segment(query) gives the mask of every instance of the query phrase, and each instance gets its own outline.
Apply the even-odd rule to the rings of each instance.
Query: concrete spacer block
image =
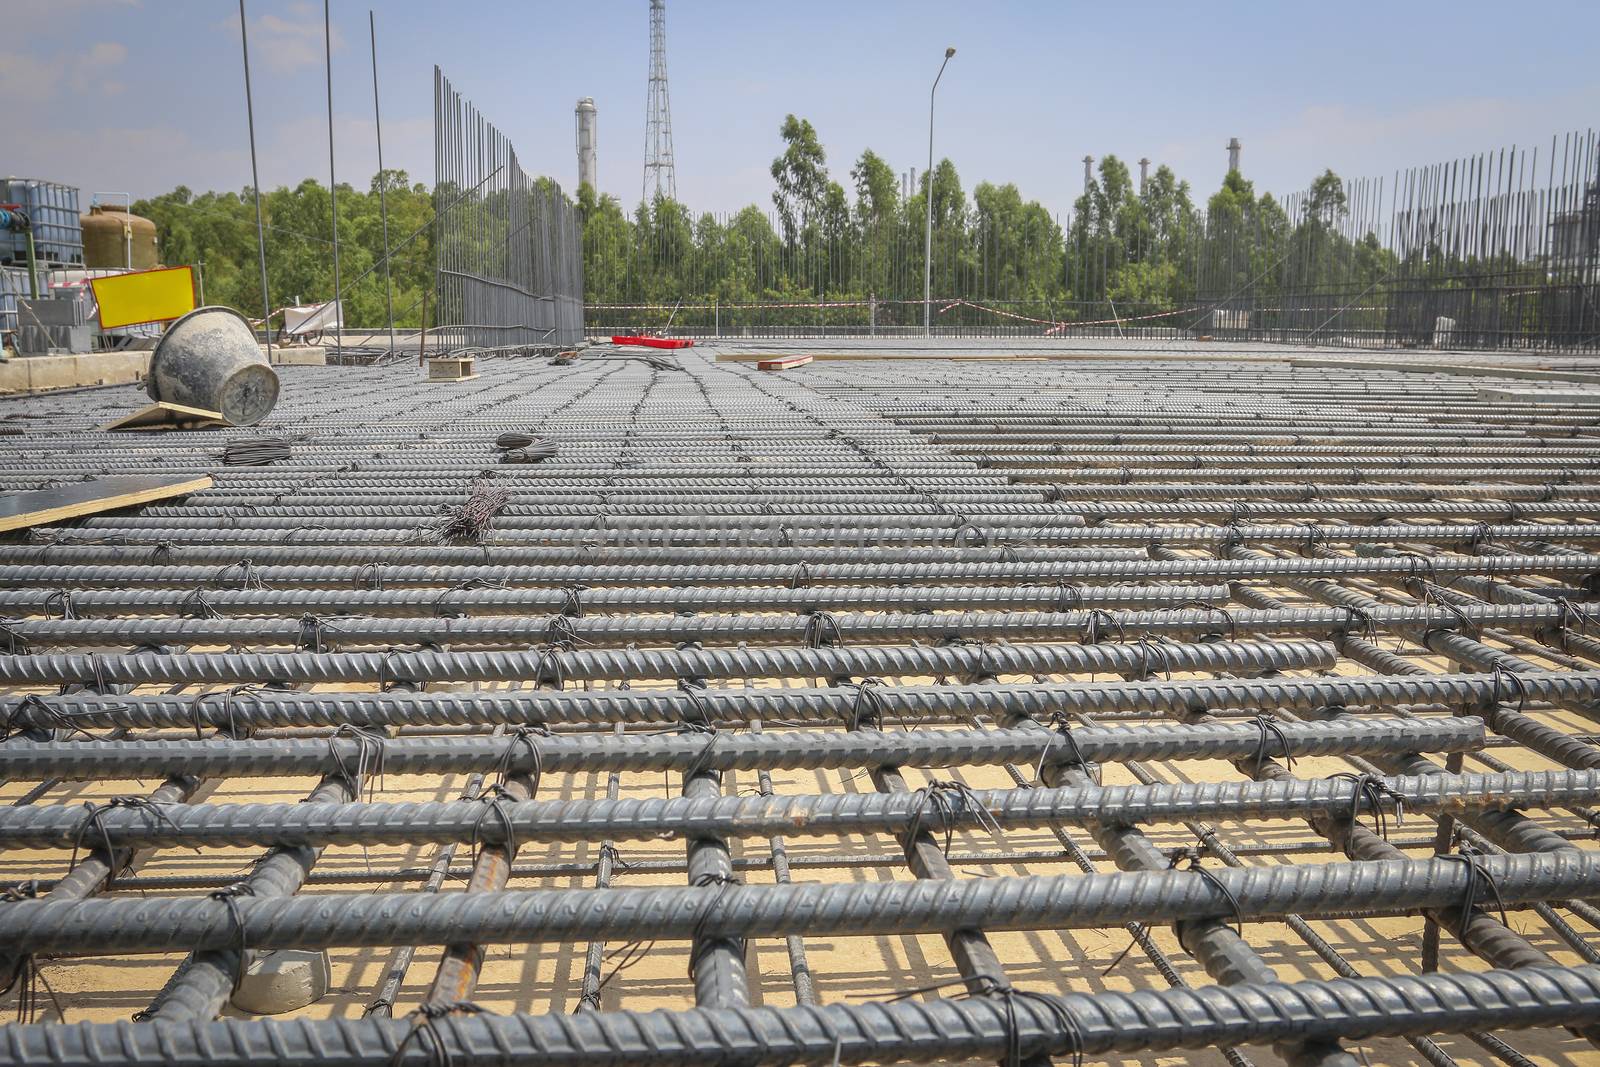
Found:
[[[246,970],[232,998],[233,1007],[248,1013],[262,1015],[280,1014],[308,1006],[326,995],[330,982],[330,964],[326,950],[280,950],[258,953]]]
[[[326,349],[320,346],[306,346],[286,347],[273,346],[270,362],[275,365],[296,365],[327,366]]]

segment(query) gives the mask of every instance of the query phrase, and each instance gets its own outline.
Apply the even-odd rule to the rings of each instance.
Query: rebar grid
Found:
[[[0,880],[0,962],[33,1011],[0,1034],[0,1063],[31,1063],[280,1062],[1068,1062],[1077,1052],[1154,1064],[1171,1047],[1235,1063],[1523,1062],[1590,1056],[1600,950],[1600,634],[1591,595],[1600,582],[1600,402],[1488,398],[1484,379],[1224,360],[833,360],[779,375],[690,348],[664,367],[594,353],[569,363],[483,357],[479,379],[431,386],[391,367],[289,368],[275,430],[294,435],[290,457],[258,466],[220,465],[229,432],[95,433],[123,398],[103,390],[0,403],[7,490],[130,470],[211,473],[216,485],[182,500],[41,529],[0,546]],[[330,953],[334,990],[292,1023],[218,1017],[240,975],[286,948]],[[538,463],[499,464],[494,439],[505,432],[543,435],[556,452]],[[437,535],[487,477],[498,506],[460,538]]]

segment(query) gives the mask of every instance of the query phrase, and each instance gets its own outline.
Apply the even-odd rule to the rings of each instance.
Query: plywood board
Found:
[[[211,487],[214,481],[209,477],[136,476],[108,476],[50,489],[0,496],[0,532],[21,529],[138,505],[183,495]]]
[[[221,413],[167,402],[158,402],[101,426],[101,431],[110,431],[140,429],[199,428],[214,425],[229,425]]]

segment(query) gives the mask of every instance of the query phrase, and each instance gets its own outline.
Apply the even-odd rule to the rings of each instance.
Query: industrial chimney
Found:
[[[1227,146],[1228,154],[1228,168],[1229,172],[1238,171],[1240,168],[1240,160],[1241,144],[1237,137],[1232,137]]]
[[[1083,158],[1084,168],[1084,191],[1087,192],[1092,182],[1092,165],[1094,157],[1086,154]]]
[[[597,157],[597,108],[592,98],[586,97],[578,100],[575,111],[576,146],[578,159],[579,186],[586,183],[598,194]]]
[[[1148,179],[1149,167],[1151,161],[1146,157],[1142,157],[1138,162],[1140,167],[1139,192],[1141,196],[1144,194]]]

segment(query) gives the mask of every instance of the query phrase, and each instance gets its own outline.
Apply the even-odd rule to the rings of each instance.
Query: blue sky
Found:
[[[1553,132],[1592,125],[1600,115],[1600,71],[1593,62],[1600,3],[1553,0],[1520,8],[1500,2],[1299,4],[1143,2],[1139,4],[866,0],[787,3],[668,0],[668,53],[680,198],[699,211],[769,203],[778,127],[787,111],[809,118],[820,132],[834,177],[845,185],[855,156],[870,146],[900,171],[925,165],[927,91],[946,44],[959,48],[940,86],[936,153],[953,158],[968,189],[979,180],[1015,181],[1026,195],[1063,214],[1081,186],[1082,155],[1151,156],[1208,194],[1222,178],[1230,135],[1244,142],[1244,171],[1262,188],[1288,193],[1329,165],[1347,176],[1370,176],[1513,143],[1547,145]],[[573,106],[579,95],[598,101],[600,187],[632,205],[640,194],[648,40],[646,0],[495,3],[333,0],[336,128],[340,179],[364,183],[375,167],[366,11],[377,10],[386,162],[431,181],[432,64],[440,64],[458,88],[513,139],[525,168],[574,185]],[[154,194],[182,182],[194,188],[242,188],[250,183],[235,2],[219,0],[6,0],[0,50],[0,98],[9,106],[0,169],[99,190]],[[262,184],[327,179],[321,0],[248,0]]]

